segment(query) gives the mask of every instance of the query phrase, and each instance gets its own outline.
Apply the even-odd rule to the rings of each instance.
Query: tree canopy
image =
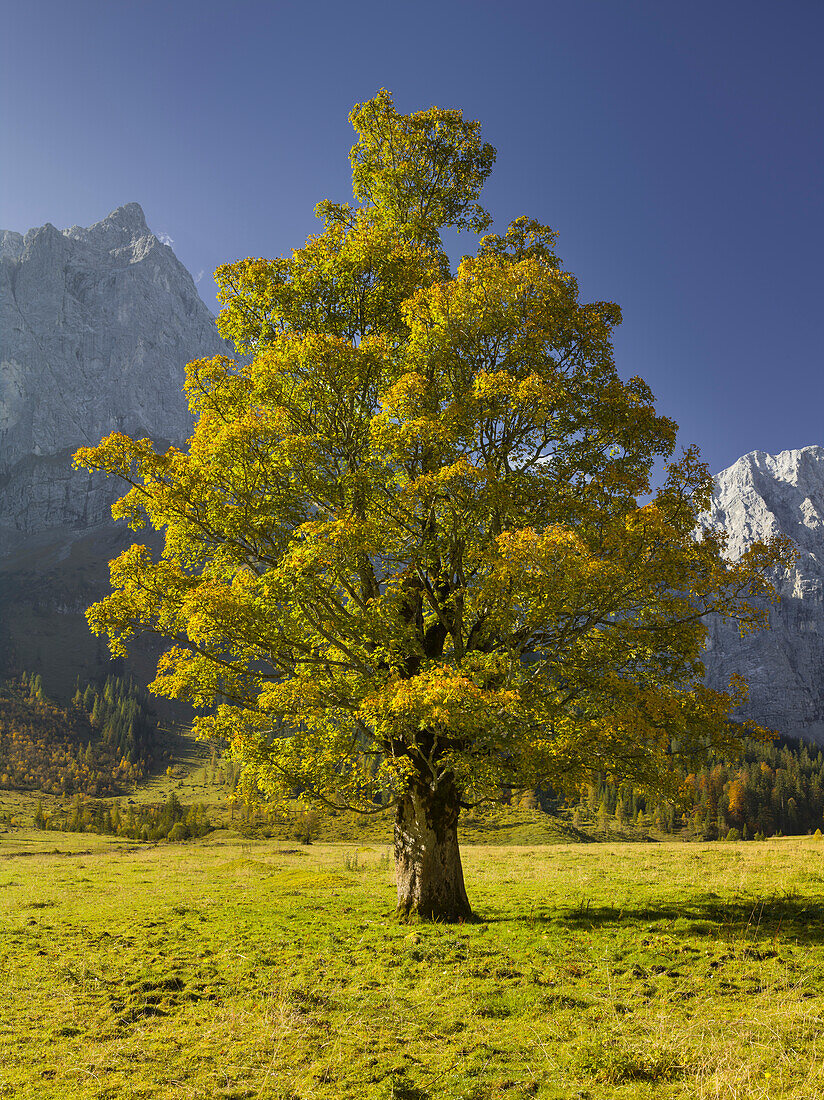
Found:
[[[447,227],[480,234],[491,221],[476,201],[496,155],[459,111],[436,109],[402,116],[384,91],[352,111],[354,202],[319,204],[324,231],[285,258],[245,260],[218,268],[221,334],[234,342],[238,356],[191,362],[185,383],[196,425],[187,449],[158,453],[151,442],[115,434],[76,455],[77,464],[118,475],[132,486],[112,511],[132,524],[166,530],[161,557],[136,544],[111,563],[113,593],[89,609],[89,624],[123,654],[136,633],[148,630],[169,640],[152,690],[208,709],[195,728],[230,740],[263,791],[274,797],[315,799],[368,811],[395,804],[399,908],[433,917],[469,916],[455,834],[460,807],[512,787],[576,788],[595,773],[665,789],[674,752],[688,756],[731,747],[738,736],[727,719],[746,688],[715,692],[703,684],[704,620],[709,613],[736,618],[744,631],[764,625],[769,570],[785,550],[756,544],[739,562],[726,558],[724,533],[700,527],[712,480],[692,447],[673,462],[677,425],[656,413],[650,390],[641,379],[620,380],[610,340],[621,313],[614,303],[581,303],[576,279],[562,268],[551,229],[522,216],[502,234],[484,236],[453,273],[440,236]],[[667,463],[664,484],[651,496],[650,472],[659,459]]]

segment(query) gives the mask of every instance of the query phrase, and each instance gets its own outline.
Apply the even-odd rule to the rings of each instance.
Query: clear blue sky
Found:
[[[481,120],[499,159],[483,197],[499,229],[524,212],[560,232],[559,251],[587,298],[618,301],[625,315],[615,343],[620,372],[647,379],[662,411],[680,423],[682,443],[697,442],[714,470],[752,449],[772,451],[824,442],[824,149],[824,4],[819,0],[677,0],[430,0],[379,2],[224,0],[0,0],[0,227],[21,231],[44,223],[89,225],[128,200],[141,202],[153,231],[171,236],[178,256],[197,277],[205,301],[216,309],[210,273],[218,264],[249,255],[273,257],[299,245],[316,227],[311,208],[322,197],[349,197],[349,108],[387,86],[404,112],[441,104]]]

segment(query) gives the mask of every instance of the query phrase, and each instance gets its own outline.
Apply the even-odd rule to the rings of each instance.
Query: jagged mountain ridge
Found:
[[[160,446],[185,443],[193,424],[182,389],[186,362],[232,351],[219,337],[213,316],[200,298],[190,273],[148,227],[141,206],[130,202],[89,228],[74,227],[61,231],[49,224],[24,234],[0,230],[0,677],[25,671],[42,673],[46,691],[70,696],[77,675],[86,680],[114,671],[103,640],[90,636],[83,609],[108,591],[108,561],[133,541],[134,533],[112,522],[109,506],[125,489],[119,480],[72,469],[71,458],[77,447],[95,443],[114,430],[152,439]],[[138,647],[131,669],[145,685],[151,676],[158,652]],[[158,544],[151,531],[143,539]]]
[[[190,436],[192,423],[182,389],[184,363],[192,359],[227,351],[188,271],[147,226],[141,206],[130,202],[89,228],[74,227],[61,231],[49,224],[24,234],[0,231],[0,555],[24,544],[31,535],[59,527],[81,531],[110,520],[109,508],[120,489],[114,482],[71,469],[71,456],[77,447],[96,442],[114,430],[180,444]]]
[[[739,557],[753,542],[779,534],[787,535],[797,545],[798,557],[794,568],[774,575],[781,602],[770,609],[770,629],[740,638],[737,625],[711,620],[705,659],[708,684],[724,689],[733,673],[740,673],[750,685],[750,696],[741,716],[751,718],[785,736],[803,738],[824,744],[824,446],[810,446],[773,455],[757,450],[746,455],[716,476],[709,518],[712,524],[728,530],[730,555]]]

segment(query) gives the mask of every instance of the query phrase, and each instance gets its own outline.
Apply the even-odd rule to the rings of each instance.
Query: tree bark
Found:
[[[394,832],[394,846],[397,882],[397,911],[400,916],[447,922],[459,922],[472,920],[472,911],[466,894],[457,835],[457,827],[460,808],[458,793],[451,778],[447,776],[442,778],[436,790],[422,780],[412,783],[398,804]]]

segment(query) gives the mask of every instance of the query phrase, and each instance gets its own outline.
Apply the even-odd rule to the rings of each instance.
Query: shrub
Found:
[[[318,812],[312,811],[308,811],[297,816],[294,821],[292,831],[293,837],[301,843],[309,845],[319,834],[321,822],[321,816]]]

